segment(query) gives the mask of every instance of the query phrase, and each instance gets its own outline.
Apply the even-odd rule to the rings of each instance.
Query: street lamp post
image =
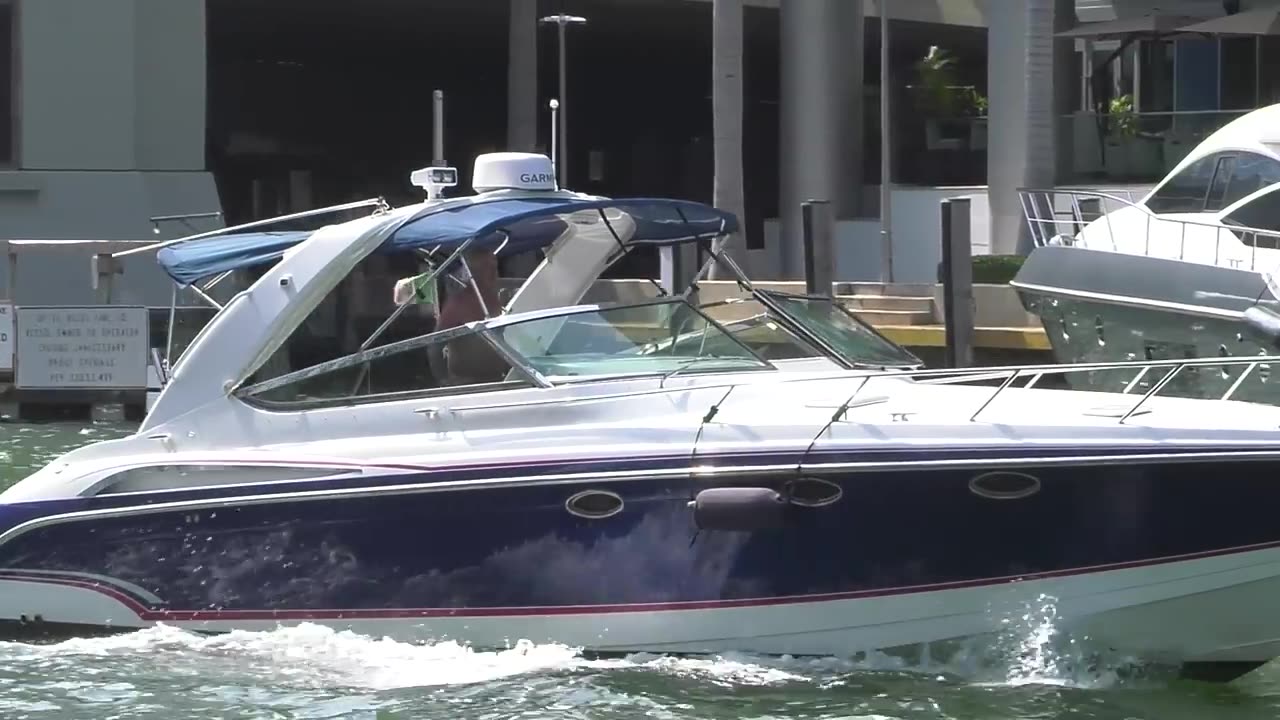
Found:
[[[559,126],[558,131],[559,158],[557,159],[559,187],[568,187],[568,161],[566,79],[566,27],[571,24],[586,24],[587,18],[561,13],[540,18],[541,23],[556,24],[558,33],[559,79],[558,98],[559,102],[558,121]]]

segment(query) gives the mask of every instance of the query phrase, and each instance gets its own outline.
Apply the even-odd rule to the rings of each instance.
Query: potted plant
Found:
[[[918,108],[925,117],[926,129],[926,146],[930,149],[938,149],[955,144],[964,137],[965,129],[958,127],[955,121],[959,116],[960,99],[956,89],[955,58],[948,52],[938,46],[931,46],[925,56],[915,63],[917,83],[911,87]]]
[[[968,113],[972,118],[970,126],[970,149],[985,149],[987,145],[987,135],[988,125],[987,121],[988,99],[974,88],[968,87],[965,93]]]
[[[1124,94],[1111,99],[1108,105],[1107,117],[1106,158],[1105,167],[1109,170],[1108,174],[1126,177],[1132,174],[1135,156],[1134,144],[1138,134],[1138,118],[1134,109],[1132,95]]]

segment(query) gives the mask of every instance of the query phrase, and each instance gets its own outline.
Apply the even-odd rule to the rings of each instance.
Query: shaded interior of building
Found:
[[[208,158],[229,224],[381,194],[394,204],[416,201],[422,194],[408,183],[409,172],[431,163],[432,90],[445,92],[445,158],[460,169],[460,191],[469,192],[471,161],[477,153],[507,149],[509,2],[503,0],[275,0],[208,0]],[[612,196],[665,196],[710,201],[713,184],[711,89],[711,3],[691,0],[528,0],[538,3],[538,16],[564,11],[588,18],[586,25],[567,28],[567,101],[570,189]],[[985,178],[985,149],[963,145],[930,150],[921,114],[912,110],[915,65],[933,45],[942,45],[955,56],[956,81],[985,93],[986,30],[894,20],[891,46],[895,93],[895,182],[922,184],[981,184]],[[779,215],[779,10],[748,6],[744,18],[744,162],[748,245],[761,242],[763,219]],[[864,140],[861,151],[865,183],[877,184],[879,176],[879,20],[870,16],[864,23]],[[556,28],[544,24],[538,30],[538,149],[548,151],[551,134],[547,102],[558,94]],[[621,274],[648,274],[657,260],[641,258],[614,270]]]

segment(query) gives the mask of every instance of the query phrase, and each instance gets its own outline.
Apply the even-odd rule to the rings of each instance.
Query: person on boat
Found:
[[[463,254],[463,261],[448,273],[451,281],[442,304],[423,280],[429,273],[398,281],[393,292],[396,305],[414,301],[437,307],[435,331],[446,330],[486,318],[486,308],[491,317],[501,312],[498,260],[494,253],[481,249],[472,249]],[[443,385],[460,385],[500,381],[510,368],[485,340],[475,335],[464,335],[442,344],[432,345],[428,349],[433,372]]]

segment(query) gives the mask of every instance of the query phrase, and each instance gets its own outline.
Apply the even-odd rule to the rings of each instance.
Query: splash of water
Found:
[[[1105,667],[1082,673],[1079,668],[1087,666],[1073,641],[1059,632],[1056,600],[1043,594],[1010,617],[993,645],[972,639],[953,649],[923,645],[914,656],[868,650],[846,658],[801,658],[727,653],[705,656],[673,656],[639,653],[612,660],[586,660],[576,648],[553,644],[536,645],[523,640],[502,651],[479,651],[455,642],[411,644],[306,623],[264,632],[238,631],[210,637],[163,625],[123,635],[72,639],[47,646],[0,642],[0,664],[25,664],[54,672],[110,667],[118,670],[135,663],[141,668],[162,662],[175,675],[194,677],[214,672],[229,677],[253,678],[298,688],[342,687],[374,691],[419,687],[460,686],[527,676],[586,670],[643,670],[730,687],[806,684],[822,688],[840,684],[851,675],[869,672],[909,673],[941,681],[995,686],[1050,685],[1098,688],[1116,682],[1116,672]]]

